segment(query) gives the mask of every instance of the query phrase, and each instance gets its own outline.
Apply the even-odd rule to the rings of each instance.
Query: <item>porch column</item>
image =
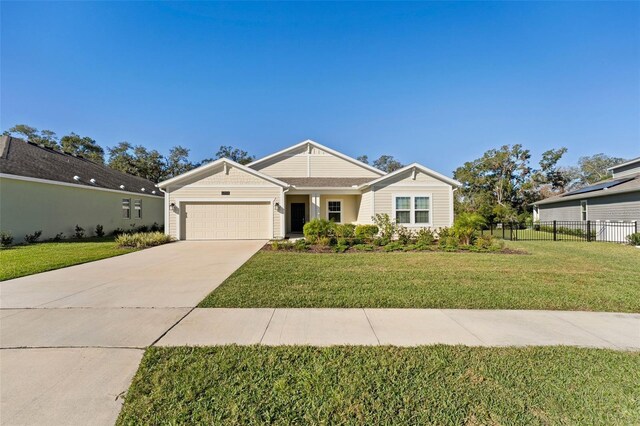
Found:
[[[315,218],[319,218],[320,214],[320,195],[317,193],[313,193],[312,195],[311,193],[311,198],[310,213],[311,219]]]

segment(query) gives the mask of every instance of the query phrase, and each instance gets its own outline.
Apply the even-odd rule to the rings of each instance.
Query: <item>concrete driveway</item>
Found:
[[[142,356],[144,348],[154,343],[183,318],[208,294],[264,245],[265,241],[179,242],[121,256],[8,281],[0,283],[0,424],[114,424],[122,403],[117,397],[127,389]]]

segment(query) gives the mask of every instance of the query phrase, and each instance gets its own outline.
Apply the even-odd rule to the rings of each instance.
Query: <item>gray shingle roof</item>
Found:
[[[156,191],[155,196],[162,197],[163,195],[151,181],[114,170],[86,159],[39,146],[10,136],[1,136],[0,141],[0,173],[48,180],[81,185],[94,188],[101,188],[117,190],[140,194],[152,195],[151,191]],[[89,179],[95,179],[95,184],[91,183]],[[74,180],[74,176],[78,176],[80,180]],[[124,189],[119,187],[124,184]],[[144,193],[141,188],[145,188]]]
[[[279,177],[278,179],[291,185],[298,187],[311,187],[315,188],[328,187],[335,187],[333,188],[341,187],[345,188],[346,187],[358,186],[376,179],[376,177],[366,178],[368,177],[345,177],[341,178],[309,177]]]
[[[585,192],[577,194],[573,194],[570,192],[551,197],[532,204],[541,205],[573,200],[578,200],[604,196],[622,193],[640,191],[640,174],[635,174],[637,175],[628,176],[631,180],[606,189],[602,189],[589,192]],[[615,178],[595,183],[588,186],[593,186],[604,183],[618,180],[622,178]]]

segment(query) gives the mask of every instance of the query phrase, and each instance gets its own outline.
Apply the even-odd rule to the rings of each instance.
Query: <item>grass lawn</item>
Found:
[[[508,247],[526,250],[530,254],[460,253],[430,252],[408,253],[366,253],[320,254],[260,251],[201,302],[201,307],[363,307],[509,309],[535,309],[640,312],[640,250],[634,247],[610,243],[562,242],[533,241],[529,242],[507,242]]]
[[[136,250],[118,248],[112,238],[93,238],[79,241],[47,242],[16,246],[0,250],[0,281],[6,280],[92,261],[111,257],[131,252]]]
[[[127,394],[118,424],[399,424],[587,424],[591,425],[640,424],[640,389],[638,385],[640,353],[563,347],[497,348],[472,348],[457,346],[429,346],[414,348],[372,347],[258,347],[221,346],[205,348],[149,348]]]

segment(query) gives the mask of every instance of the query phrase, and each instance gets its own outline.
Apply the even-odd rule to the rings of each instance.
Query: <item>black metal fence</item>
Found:
[[[629,235],[638,232],[638,222],[590,221],[545,221],[526,224],[514,222],[493,224],[480,231],[483,235],[490,234],[503,239],[515,241],[581,241],[590,242],[594,241],[626,243]]]

